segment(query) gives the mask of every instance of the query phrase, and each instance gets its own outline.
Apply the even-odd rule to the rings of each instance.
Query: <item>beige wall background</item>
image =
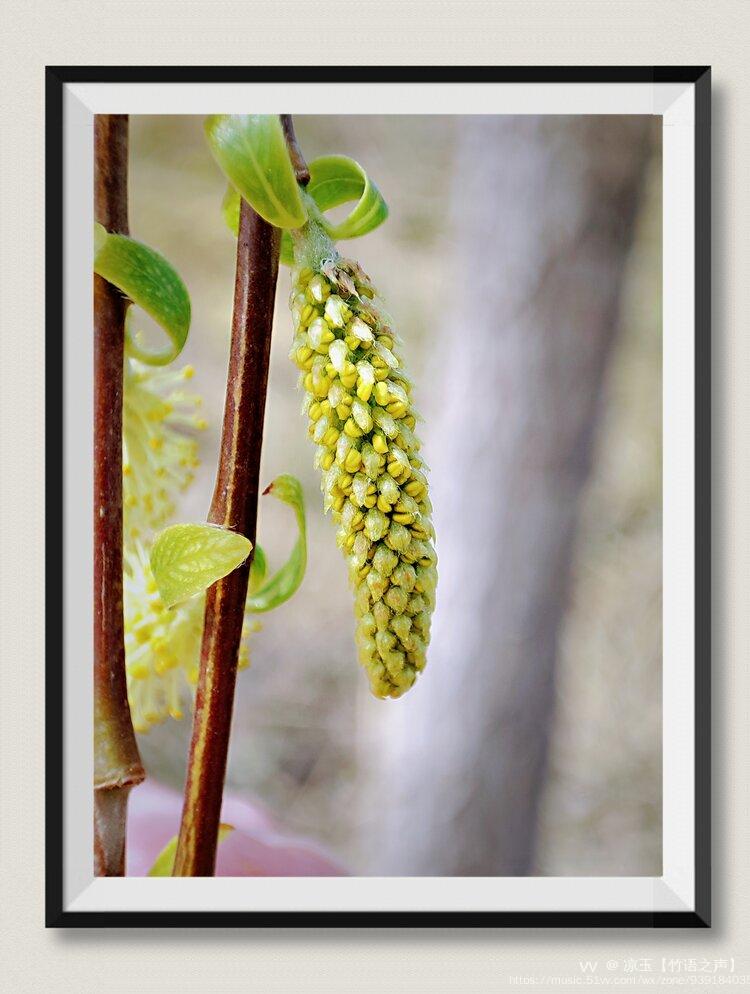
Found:
[[[0,527],[2,586],[0,693],[0,785],[0,913],[2,919],[0,986],[11,991],[129,992],[298,991],[489,991],[514,989],[513,977],[548,977],[536,990],[578,988],[549,978],[579,977],[582,959],[624,962],[628,957],[734,959],[734,974],[750,976],[750,828],[747,821],[750,744],[747,720],[749,625],[747,485],[747,384],[750,350],[741,317],[748,313],[750,259],[748,169],[750,142],[746,40],[750,26],[750,4],[726,0],[530,2],[462,3],[273,3],[191,2],[15,2],[5,6],[1,64],[3,125],[1,133],[2,256],[0,394],[2,523]],[[406,930],[268,932],[52,931],[43,930],[43,588],[44,570],[43,245],[44,241],[43,74],[44,64],[415,64],[713,64],[715,189],[714,201],[715,505],[715,925],[711,932]]]

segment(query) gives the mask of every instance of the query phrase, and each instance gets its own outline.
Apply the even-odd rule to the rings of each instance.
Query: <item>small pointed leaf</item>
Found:
[[[251,565],[248,589],[250,594],[255,593],[262,585],[266,575],[267,569],[267,561],[265,553],[261,546],[256,544]]]
[[[150,556],[151,569],[162,600],[166,607],[171,607],[207,589],[210,585],[230,573],[246,560],[252,548],[251,542],[241,534],[211,524],[176,524],[165,529],[158,534],[153,544]]]
[[[230,183],[227,187],[222,203],[222,212],[226,225],[236,238],[239,232],[240,194]]]
[[[109,233],[99,224],[94,225],[94,272],[118,288],[134,303],[140,307],[163,329],[169,340],[168,347],[156,352],[144,349],[130,334],[128,322],[128,350],[136,358],[150,365],[165,365],[173,361],[180,353],[187,339],[191,318],[191,306],[188,291],[178,273],[162,255],[140,242],[122,235]]]
[[[298,538],[287,562],[258,590],[247,598],[246,610],[256,613],[260,613],[271,610],[288,600],[296,591],[303,580],[307,563],[306,526],[303,491],[300,483],[295,477],[285,474],[276,478],[266,491],[294,509],[298,530]]]

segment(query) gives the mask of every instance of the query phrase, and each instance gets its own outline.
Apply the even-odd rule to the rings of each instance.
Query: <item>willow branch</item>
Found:
[[[95,274],[94,278],[94,685],[95,702],[94,749],[94,868],[96,876],[120,876],[124,874],[127,797],[132,786],[144,779],[127,697],[124,639],[122,553],[122,424],[125,300],[114,286]],[[102,115],[95,117],[95,219],[109,231],[128,234],[127,201],[128,118],[124,115]]]
[[[244,200],[241,201],[230,355],[218,471],[208,521],[244,534],[255,545],[261,450],[281,231],[264,221]],[[246,563],[207,590],[201,658],[182,816],[174,869],[174,876],[213,876],[231,724],[237,667],[252,554]]]
[[[306,186],[309,182],[311,177],[307,164],[297,140],[293,122],[292,115],[285,115],[281,114],[280,118],[290,157],[294,170],[297,181],[300,185]]]

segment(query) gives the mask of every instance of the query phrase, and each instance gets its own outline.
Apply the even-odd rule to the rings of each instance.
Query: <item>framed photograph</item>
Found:
[[[705,67],[58,67],[47,68],[47,583],[65,596],[47,598],[47,926],[710,926],[710,70]]]

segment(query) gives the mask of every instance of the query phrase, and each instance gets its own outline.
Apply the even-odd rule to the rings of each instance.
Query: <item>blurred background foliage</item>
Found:
[[[561,875],[661,873],[661,324],[661,172],[659,144],[651,133],[651,152],[632,247],[626,266],[615,347],[609,362],[597,425],[593,468],[581,503],[571,586],[567,593],[557,661],[556,704],[546,776],[539,800],[539,830],[532,872]],[[287,471],[302,479],[308,506],[309,572],[296,598],[266,618],[251,644],[251,669],[239,676],[227,789],[266,804],[289,828],[322,842],[355,873],[390,872],[372,854],[373,789],[362,750],[378,749],[378,727],[387,733],[385,711],[402,705],[371,698],[355,656],[351,596],[331,521],[324,519],[293,366],[287,358],[291,337],[288,272],[282,268],[278,288],[261,484]],[[445,304],[473,291],[452,269],[457,238],[451,201],[460,185],[457,150],[465,118],[435,117],[297,117],[295,128],[307,158],[338,152],[358,159],[380,187],[390,207],[390,218],[378,231],[341,249],[357,257],[381,290],[403,338],[420,408],[430,411],[433,362],[446,332]],[[183,358],[193,364],[210,429],[201,437],[201,466],[177,519],[203,521],[210,501],[222,413],[234,275],[234,243],[219,213],[225,184],[210,155],[197,116],[131,118],[130,217],[132,234],[165,254],[187,282],[193,305],[192,331]],[[181,790],[190,732],[189,721],[165,723],[139,739],[150,776]],[[293,539],[285,509],[265,498],[260,509],[259,535],[272,567],[285,559]],[[389,806],[387,788],[374,805]]]

